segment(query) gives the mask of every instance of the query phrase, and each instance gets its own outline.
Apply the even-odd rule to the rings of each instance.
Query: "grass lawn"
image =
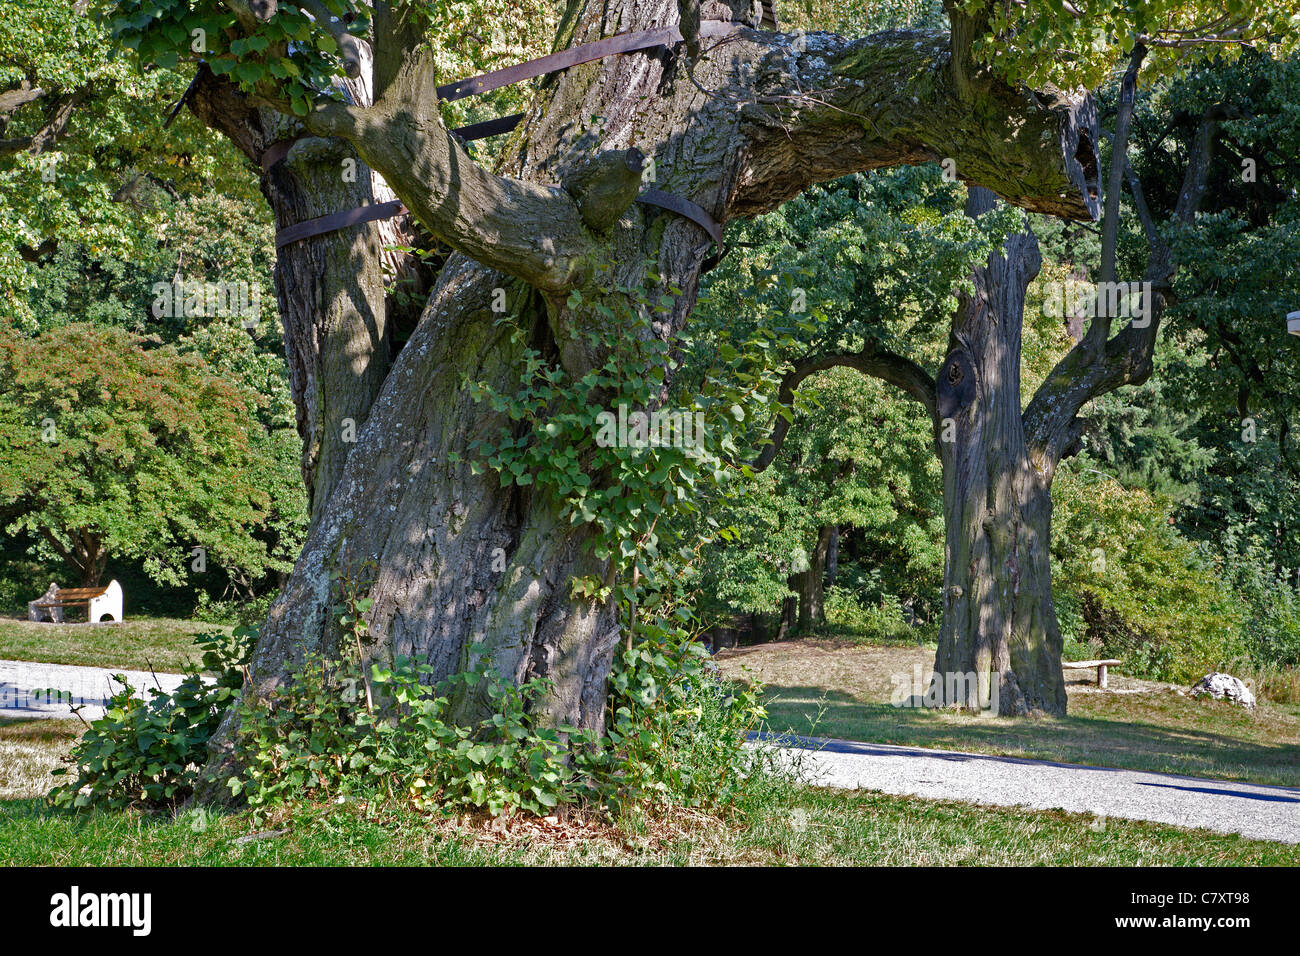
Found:
[[[39,796],[49,784],[46,775],[78,731],[75,723],[45,720],[0,724],[0,865],[505,865],[528,864],[653,865],[815,864],[830,865],[1300,865],[1300,847],[1135,821],[1101,820],[1088,815],[981,807],[960,803],[780,785],[743,816],[728,821],[682,811],[651,825],[617,827],[579,820],[521,821],[496,827],[481,821],[433,818],[390,805],[343,804],[299,807],[255,825],[248,813],[222,814],[199,809],[159,815],[99,812],[76,815],[50,809]]]
[[[0,659],[129,668],[133,669],[180,672],[187,663],[198,663],[202,655],[193,639],[196,634],[213,631],[229,632],[229,627],[177,619],[159,618],[129,619],[120,623],[80,624],[62,624],[38,623],[0,617]]]
[[[1067,676],[1070,716],[1063,718],[1008,719],[892,706],[892,674],[912,675],[915,664],[927,675],[933,664],[933,649],[913,646],[889,647],[807,639],[723,651],[717,659],[724,672],[735,679],[753,676],[767,683],[770,729],[866,741],[943,748],[1300,787],[1300,705],[1263,703],[1252,713],[1226,703],[1183,697],[1168,685],[1125,678],[1112,671],[1108,692],[1094,687],[1095,672],[1075,672]]]

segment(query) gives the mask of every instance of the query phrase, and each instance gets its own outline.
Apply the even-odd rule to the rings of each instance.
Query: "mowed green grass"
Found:
[[[55,624],[0,618],[0,659],[109,667],[176,672],[183,671],[187,664],[198,665],[202,655],[194,640],[196,634],[213,631],[230,632],[230,627],[169,618],[141,618],[95,624]]]
[[[1191,699],[1164,685],[1128,679],[1112,671],[1109,692],[1095,688],[1095,672],[1067,672],[1070,714],[1065,718],[999,718],[892,705],[896,674],[909,681],[914,673],[928,674],[933,662],[933,649],[913,646],[897,647],[865,646],[821,640],[798,640],[722,652],[718,661],[725,674],[736,679],[758,678],[766,683],[770,727],[773,731],[996,754],[1300,787],[1300,705],[1263,702],[1253,713],[1224,702]]]
[[[742,812],[725,819],[680,810],[657,822],[615,826],[579,819],[521,820],[494,827],[485,821],[426,816],[392,803],[349,802],[289,808],[257,823],[248,812],[224,813],[197,808],[173,813],[104,812],[72,813],[52,809],[40,796],[50,784],[49,772],[79,732],[74,721],[25,721],[0,724],[0,864],[89,866],[234,865],[1065,865],[1300,865],[1300,847],[1143,822],[824,789],[778,781]]]
[[[224,815],[195,810],[160,816],[101,812],[77,815],[50,810],[34,799],[0,803],[0,864],[79,866],[252,865],[807,865],[1300,866],[1300,851],[1294,846],[1133,821],[1101,820],[1084,815],[993,808],[950,802],[800,787],[730,820],[703,817],[625,828],[568,821],[545,826],[520,821],[497,834],[490,826],[426,817],[401,808],[352,804],[306,807],[256,827],[247,813]]]

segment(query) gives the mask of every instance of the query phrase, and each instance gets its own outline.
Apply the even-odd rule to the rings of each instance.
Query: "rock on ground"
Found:
[[[1252,709],[1256,706],[1256,700],[1250,688],[1239,679],[1226,673],[1215,672],[1205,676],[1192,687],[1190,693],[1192,697],[1198,698],[1207,694],[1215,699],[1226,699],[1233,703]]]

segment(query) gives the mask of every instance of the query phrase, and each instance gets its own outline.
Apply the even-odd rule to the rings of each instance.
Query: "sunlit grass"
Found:
[[[0,659],[136,669],[179,672],[189,663],[198,664],[202,654],[194,643],[195,634],[212,631],[229,632],[229,627],[177,619],[128,617],[123,623],[105,622],[98,624],[62,624],[40,623],[0,618]]]

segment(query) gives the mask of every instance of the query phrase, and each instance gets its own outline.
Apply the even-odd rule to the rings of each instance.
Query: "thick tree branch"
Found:
[[[1096,111],[1089,95],[1014,88],[984,72],[956,80],[949,35],[927,31],[890,31],[852,40],[828,34],[808,34],[801,45],[792,37],[744,32],[744,41],[727,50],[731,56],[750,60],[755,72],[750,98],[740,106],[750,140],[731,203],[732,214],[748,215],[766,211],[814,184],[854,172],[890,166],[952,159],[959,179],[988,188],[1008,202],[1030,210],[1072,219],[1096,220],[1099,198]],[[978,81],[979,102],[968,99]]]
[[[77,560],[73,553],[60,542],[50,529],[43,526],[40,530],[41,535],[56,553],[65,561],[79,571],[85,571],[83,563]]]
[[[41,127],[34,134],[0,141],[0,160],[26,151],[36,156],[47,151],[64,132],[77,108],[89,94],[89,89],[83,88],[61,95],[51,106]]]
[[[333,101],[320,102],[303,122],[317,136],[338,136],[349,140],[369,166],[379,173],[420,223],[434,235],[481,264],[519,278],[551,295],[565,294],[587,277],[597,244],[584,223],[577,202],[562,189],[495,175],[479,166],[442,124],[434,91],[437,85],[431,57],[423,48],[408,54],[382,97],[369,109]]]
[[[224,0],[224,4],[235,16],[241,27],[247,32],[253,32],[257,27],[260,20],[252,8],[249,0]]]
[[[0,92],[0,120],[7,120],[9,114],[26,104],[40,99],[46,95],[46,91],[38,87],[31,87],[27,81],[23,81],[16,89]]]
[[[638,149],[603,152],[564,178],[563,185],[578,204],[583,221],[595,232],[603,232],[615,223],[634,201],[641,187],[644,157]]]
[[[373,68],[373,89],[375,99],[382,98],[397,75],[408,52],[416,49],[424,38],[415,5],[401,0],[375,0],[372,4]]]
[[[944,0],[943,6],[948,15],[951,28],[949,47],[951,54],[951,72],[954,88],[962,99],[970,100],[976,91],[973,76],[977,72],[972,59],[973,41],[988,30],[988,16],[987,11],[976,17],[962,10],[956,0]]]
[[[765,212],[813,184],[852,172],[953,158],[959,178],[986,186],[1009,202],[1037,211],[1073,218],[1096,219],[1098,198],[1095,110],[1089,97],[1013,89],[985,72],[967,73],[965,95],[956,86],[949,35],[925,31],[892,31],[853,41],[821,33],[798,38],[742,28],[712,44],[701,56],[712,65],[701,91],[710,101],[698,119],[723,139],[720,198],[686,194],[722,219]],[[431,233],[478,262],[517,277],[554,296],[581,284],[601,243],[590,231],[577,204],[564,190],[525,178],[496,176],[478,166],[441,124],[431,51],[417,42],[403,8],[375,5],[375,105],[364,109],[333,101],[320,102],[304,122],[313,135],[346,137]],[[968,99],[974,83],[980,90],[978,109]]]

